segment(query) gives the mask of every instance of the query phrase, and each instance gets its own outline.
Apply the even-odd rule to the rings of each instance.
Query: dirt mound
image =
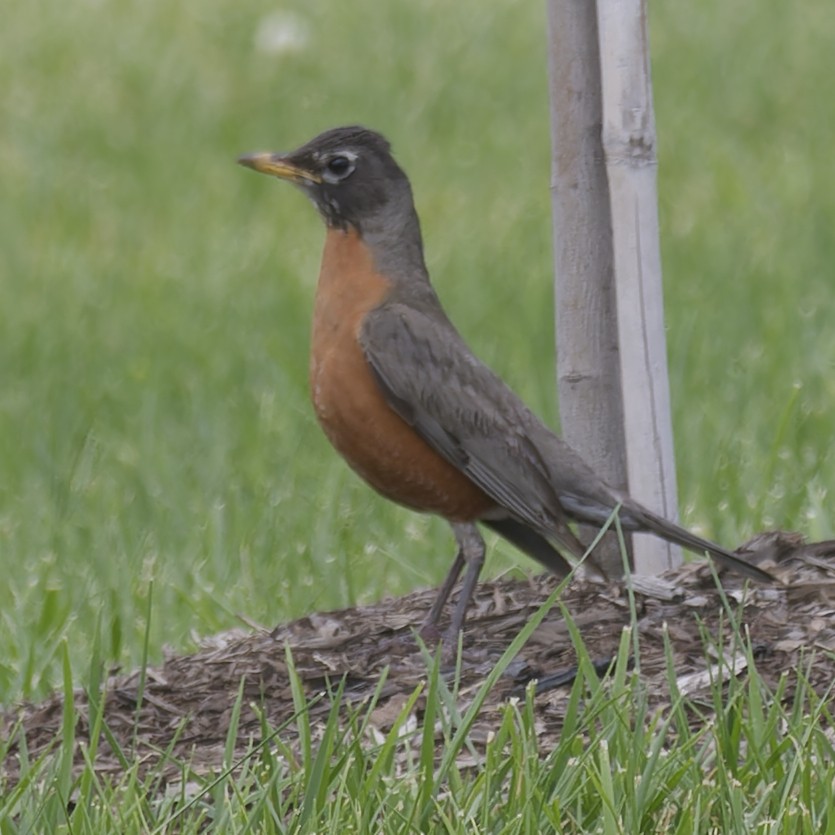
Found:
[[[201,774],[220,767],[233,707],[244,687],[237,743],[241,755],[263,734],[264,720],[275,729],[294,715],[286,648],[308,696],[333,688],[345,677],[344,704],[359,705],[372,697],[385,667],[389,670],[370,723],[385,731],[426,673],[426,664],[411,633],[429,608],[434,591],[422,591],[371,606],[313,615],[267,630],[228,632],[206,640],[196,654],[168,657],[162,666],[108,679],[104,694],[104,723],[123,754],[142,760],[145,769],[155,767],[163,751]],[[785,672],[791,676],[801,664],[813,687],[822,694],[835,678],[835,542],[805,545],[798,535],[773,533],[760,536],[747,548],[783,585],[745,587],[729,574],[722,581],[733,610],[750,635],[758,670],[771,688]],[[695,695],[708,687],[711,673],[704,633],[719,645],[729,647],[728,612],[706,564],[688,564],[658,578],[633,578],[641,652],[639,673],[653,701],[662,707],[668,698],[664,629],[672,646],[680,690]],[[496,581],[480,585],[468,617],[458,694],[465,704],[513,638],[556,586],[553,576],[537,576],[525,581]],[[561,679],[570,683],[575,652],[564,620],[555,606],[490,694],[472,733],[475,740],[485,739],[495,725],[497,708],[533,678],[552,684],[537,695],[538,724],[544,745],[558,736],[569,688],[558,686]],[[591,657],[604,662],[616,652],[623,628],[630,623],[630,604],[624,587],[577,577],[560,597],[579,629]],[[4,736],[24,733],[30,762],[54,744],[61,734],[63,698],[59,692],[41,704],[25,704],[1,717]],[[85,692],[75,692],[76,746],[88,741],[90,707]],[[124,765],[104,737],[99,745],[95,767],[102,773],[120,773]],[[0,781],[16,782],[18,735],[0,775]],[[311,723],[321,722],[331,708],[325,698],[311,708]],[[726,658],[722,669],[744,675],[745,661],[741,654],[735,666]],[[280,737],[291,749],[296,742],[292,721]],[[172,778],[182,778],[175,762],[163,768]]]

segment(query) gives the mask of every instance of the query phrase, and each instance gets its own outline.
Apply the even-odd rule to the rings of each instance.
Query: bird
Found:
[[[569,526],[572,522],[601,527],[617,512],[623,531],[648,532],[698,553],[707,554],[729,568],[761,582],[771,582],[772,576],[726,549],[667,520],[602,480],[572,447],[545,425],[494,371],[475,356],[444,311],[427,271],[420,223],[408,177],[394,159],[389,141],[376,131],[357,125],[328,129],[289,153],[258,152],[240,156],[240,165],[294,184],[313,202],[327,228],[314,304],[309,369],[310,393],[316,417],[331,444],[358,475],[385,498],[415,511],[437,515],[449,521],[457,547],[454,561],[420,629],[421,636],[456,643],[485,558],[485,542],[478,526],[490,529],[557,575],[566,576],[586,549]],[[447,629],[442,633],[439,624],[449,597],[465,568],[463,583]]]

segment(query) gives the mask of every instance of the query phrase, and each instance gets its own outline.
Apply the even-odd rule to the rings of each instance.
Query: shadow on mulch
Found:
[[[308,697],[335,688],[345,678],[344,705],[361,705],[372,697],[387,667],[387,675],[370,722],[385,733],[426,673],[426,664],[411,633],[430,606],[435,591],[427,590],[371,606],[309,616],[269,630],[235,630],[207,639],[195,654],[168,657],[161,667],[146,669],[141,707],[137,712],[138,690],[143,686],[140,671],[108,679],[104,701],[104,722],[123,753],[142,761],[144,770],[158,767],[160,755],[178,737],[169,754],[199,774],[220,768],[233,709],[243,683],[243,700],[238,733],[238,753],[242,755],[262,736],[264,718],[273,729],[288,721],[295,712],[286,659],[286,646]],[[786,673],[791,680],[783,698],[790,698],[798,669],[820,695],[835,680],[835,541],[808,545],[796,534],[768,533],[738,550],[771,570],[783,585],[743,586],[734,576],[722,576],[723,586],[754,649],[758,671],[771,690]],[[703,635],[707,632],[715,646],[733,647],[727,613],[707,564],[694,562],[654,578],[633,578],[641,652],[640,677],[653,705],[663,707],[669,700],[664,642],[665,629],[673,651],[679,689],[695,700],[707,693],[712,676],[745,673],[745,654],[711,669]],[[458,694],[464,708],[504,650],[557,584],[556,578],[545,575],[521,581],[501,580],[480,585],[468,616]],[[562,676],[569,685],[576,655],[565,623],[557,606],[547,616],[488,697],[470,736],[476,744],[487,740],[502,705],[530,681]],[[630,624],[629,600],[622,586],[576,577],[560,596],[580,631],[591,659],[607,659],[617,652],[623,628]],[[25,704],[0,716],[4,737],[16,734],[10,753],[0,768],[0,783],[16,783],[20,734],[25,735],[29,762],[54,745],[61,734],[63,694],[57,693],[40,704]],[[536,695],[537,727],[544,751],[559,736],[570,686],[554,686]],[[89,707],[85,692],[75,691],[77,767],[84,761],[78,743],[87,744]],[[104,738],[99,745],[95,766],[99,774],[119,774],[124,766]],[[324,722],[331,708],[327,698],[311,707],[311,724]],[[292,750],[297,740],[294,722],[280,736]],[[175,780],[183,776],[174,761],[161,769]]]

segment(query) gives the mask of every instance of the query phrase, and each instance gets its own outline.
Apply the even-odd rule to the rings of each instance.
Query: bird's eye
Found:
[[[335,179],[340,179],[345,177],[353,171],[354,165],[353,161],[347,156],[337,155],[328,160],[326,164],[326,171]]]

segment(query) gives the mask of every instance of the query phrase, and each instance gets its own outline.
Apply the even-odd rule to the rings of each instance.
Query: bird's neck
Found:
[[[388,277],[396,285],[403,283],[412,283],[428,279],[424,256],[420,223],[411,202],[407,207],[399,207],[394,211],[382,212],[377,216],[373,215],[365,219],[361,231],[362,238],[373,257],[378,272]]]

